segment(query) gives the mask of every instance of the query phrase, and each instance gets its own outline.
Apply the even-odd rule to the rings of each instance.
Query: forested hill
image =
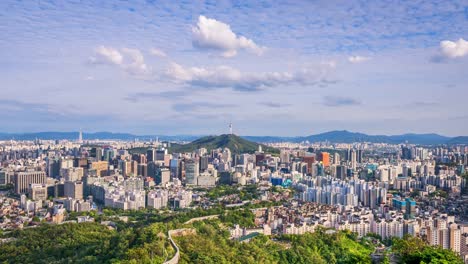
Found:
[[[278,149],[247,140],[233,134],[225,134],[217,136],[206,136],[191,142],[191,143],[180,145],[182,144],[171,144],[170,152],[190,152],[201,148],[205,148],[209,151],[213,149],[224,148],[229,148],[233,154],[249,153],[253,153],[258,150],[260,145],[262,146],[262,150],[267,153],[279,153]]]

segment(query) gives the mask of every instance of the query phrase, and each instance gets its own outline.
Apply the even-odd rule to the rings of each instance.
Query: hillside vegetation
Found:
[[[170,150],[172,152],[190,152],[201,148],[205,148],[209,151],[214,149],[223,148],[229,148],[233,154],[248,153],[253,153],[258,150],[259,144],[242,138],[236,135],[226,134],[216,136],[209,136],[203,137],[192,142],[187,144],[182,145],[178,144],[172,144]],[[278,149],[264,145],[262,145],[263,152],[275,154],[279,153]]]
[[[168,229],[184,227],[194,227],[197,231],[195,235],[179,236],[175,238],[181,253],[180,263],[300,263],[353,263],[371,263],[371,256],[378,238],[366,237],[359,240],[355,234],[348,231],[327,232],[323,229],[302,235],[287,235],[268,237],[261,234],[247,243],[229,239],[227,227],[235,224],[254,226],[254,216],[249,209],[240,210],[209,212],[222,214],[218,220],[196,222],[189,226],[181,224],[188,218],[166,219],[165,223],[161,222],[141,225],[118,223],[118,230],[109,230],[106,226],[96,223],[90,223],[53,225],[45,224],[38,227],[15,231],[2,237],[14,238],[14,240],[0,244],[0,263],[162,263],[173,256],[175,252],[166,236]],[[380,263],[389,263],[390,255],[399,263],[430,263],[463,264],[462,260],[452,251],[430,246],[418,238],[406,237],[402,239],[394,239],[392,250],[388,251]],[[204,215],[196,212],[191,212],[192,217]],[[140,211],[129,212],[138,216],[142,213]]]

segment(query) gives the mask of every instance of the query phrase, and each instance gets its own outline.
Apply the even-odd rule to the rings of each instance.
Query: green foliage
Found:
[[[420,192],[417,190],[413,190],[415,191],[411,192],[410,196],[411,198],[415,198],[420,196]]]
[[[399,263],[423,263],[427,264],[431,263],[446,264],[463,264],[463,260],[459,257],[452,251],[428,245],[422,240],[420,238],[408,236],[406,236],[402,239],[395,238],[393,242],[393,246],[392,248],[393,252],[399,256]]]
[[[215,187],[208,190],[206,195],[212,200],[215,200],[219,198],[224,196],[236,194],[239,195],[239,199],[243,201],[255,199],[258,199],[259,195],[259,193],[256,185],[252,185],[242,186],[235,185],[231,186],[227,185],[222,185]]]
[[[13,190],[13,186],[14,188],[13,184],[8,184],[4,185],[0,185],[0,191],[6,191]]]
[[[225,213],[227,214],[222,214],[219,218],[222,222],[228,225],[232,226],[236,224],[237,224],[243,227],[254,227],[255,225],[255,217],[253,213],[248,209],[240,209],[242,210],[237,210],[229,212]]]
[[[241,243],[237,241],[228,239],[228,235],[222,232],[217,222],[206,222],[200,224],[197,228],[197,235],[176,238],[178,244],[182,253],[180,263],[325,263],[371,263],[370,254],[373,250],[372,246],[365,246],[360,243],[355,236],[348,232],[338,232],[334,234],[326,234],[322,232],[310,233],[303,235],[287,235],[279,237],[279,241],[275,241],[263,235],[256,237],[247,243]]]
[[[15,239],[13,241],[0,244],[0,263],[162,263],[173,256],[175,252],[167,237],[168,230],[187,226],[185,222],[191,218],[219,214],[219,219],[195,222],[191,225],[198,231],[195,235],[180,236],[175,238],[181,250],[181,263],[332,263],[371,263],[371,255],[374,251],[375,241],[382,239],[374,233],[360,240],[356,234],[348,231],[329,232],[320,228],[315,232],[302,235],[288,235],[268,237],[260,235],[247,242],[231,241],[227,227],[236,224],[246,227],[254,227],[254,214],[247,208],[228,209],[217,207],[205,210],[199,209],[195,210],[157,214],[155,210],[125,211],[105,209],[102,218],[113,218],[116,214],[125,215],[137,222],[125,223],[113,220],[117,225],[117,230],[110,230],[106,226],[96,223],[90,223],[53,225],[43,224],[37,227],[14,231],[2,236]],[[391,242],[391,251],[384,252],[382,263],[390,263],[389,253],[395,254],[400,263],[447,263],[462,264],[462,260],[452,251],[430,246],[420,239],[406,235],[403,239],[394,238]]]
[[[84,263],[95,263],[104,262],[106,258],[118,257],[118,252],[114,252],[114,242],[116,237],[116,233],[101,225],[89,223],[83,224],[43,225],[42,226],[25,230],[12,232],[12,237],[17,238],[13,242],[0,244],[0,262],[19,263],[49,263],[54,262],[65,263],[69,262]]]
[[[253,153],[258,150],[259,144],[254,142],[249,141],[235,135],[225,134],[218,136],[209,136],[203,137],[192,142],[184,145],[172,144],[170,150],[172,152],[188,152],[196,150],[196,149],[205,148],[210,151],[211,150],[221,148],[229,148],[233,154],[248,153]],[[274,153],[278,154],[279,150],[275,148],[262,145],[263,151],[267,153]]]
[[[448,193],[446,191],[440,190],[436,190],[436,191],[429,194],[429,197],[437,197],[446,198],[448,197]]]
[[[164,224],[156,224],[137,229],[125,229],[119,232],[109,229],[103,225],[95,223],[84,223],[78,224],[68,223],[60,225],[42,225],[36,228],[15,231],[11,233],[11,237],[16,238],[13,242],[0,244],[0,262],[13,263],[111,263],[115,262],[128,263],[136,262],[141,263],[162,263],[166,257],[171,258],[175,252],[164,234],[166,230]]]
[[[268,238],[262,235],[253,239],[248,243],[242,243],[229,239],[229,235],[224,231],[216,221],[197,223],[197,234],[186,236],[176,238],[176,242],[181,250],[181,258],[179,263],[269,263],[277,263],[278,253],[283,248],[278,244],[273,242]]]

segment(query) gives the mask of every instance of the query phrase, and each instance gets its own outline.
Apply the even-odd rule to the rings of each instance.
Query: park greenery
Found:
[[[205,148],[209,151],[216,149],[220,149],[228,148],[233,154],[250,153],[255,153],[259,148],[260,145],[265,153],[275,154],[279,154],[279,149],[278,149],[254,142],[245,139],[233,134],[224,134],[217,136],[206,136],[193,141],[187,144],[182,145],[178,144],[171,144],[170,151],[174,153],[175,152],[190,152],[201,148]]]
[[[399,258],[399,263],[417,263],[426,264],[430,263],[439,264],[463,264],[462,259],[453,252],[447,249],[443,249],[440,247],[436,247],[428,246],[424,241],[419,238],[408,235],[401,239],[397,238],[393,238],[393,243],[392,250]]]
[[[191,215],[186,212],[182,218],[169,218],[165,221],[142,225],[135,224],[134,222],[122,223],[111,228],[98,223],[67,223],[59,225],[42,224],[37,227],[14,231],[7,234],[2,234],[3,238],[13,238],[12,241],[0,244],[0,263],[162,263],[173,256],[175,252],[167,237],[168,230],[183,227],[196,228],[196,234],[175,237],[181,252],[181,263],[371,263],[371,255],[379,244],[380,236],[373,234],[360,239],[352,232],[319,229],[315,232],[302,235],[276,235],[270,236],[258,235],[248,242],[243,242],[229,238],[228,227],[238,224],[244,227],[254,227],[254,214],[246,208],[221,212],[218,219],[195,222],[189,225],[183,223],[189,217],[201,215],[195,211]],[[408,236],[401,239],[395,238],[385,243],[391,245],[379,262],[388,263],[391,254],[398,263],[463,263],[459,257],[452,251],[430,246],[420,239]]]
[[[358,238],[356,234],[346,231],[338,231],[320,228],[315,232],[302,235],[279,235],[265,236],[260,234],[246,243],[231,238],[228,229],[236,224],[246,228],[255,227],[255,218],[251,208],[275,206],[273,202],[263,202],[258,204],[248,204],[241,207],[226,207],[222,205],[207,209],[186,209],[178,211],[145,209],[136,211],[125,211],[117,209],[104,208],[101,213],[91,212],[86,214],[95,218],[96,223],[68,223],[57,225],[42,223],[37,227],[0,234],[1,238],[13,239],[0,244],[0,263],[162,263],[174,256],[175,250],[168,240],[168,231],[172,229],[185,228],[195,228],[196,234],[174,237],[181,251],[181,263],[372,263],[371,256],[378,246],[383,244],[387,246],[380,258],[378,263],[389,263],[390,258],[398,263],[462,263],[461,258],[451,251],[427,245],[424,241],[418,238],[407,236],[401,239],[397,238],[383,240],[378,234],[370,234],[363,238]],[[238,188],[223,187],[212,192],[213,196],[223,196]],[[189,219],[218,214],[218,219],[205,220],[186,224]],[[73,213],[69,217],[76,218],[79,214]],[[123,221],[122,216],[128,219]]]
[[[0,244],[0,262],[5,263],[162,263],[167,257],[174,255],[174,250],[167,239],[165,225],[155,224],[140,228],[126,228],[119,231],[110,229],[103,225],[96,223],[67,223],[60,225],[54,225],[44,224],[38,227],[12,232],[9,236],[15,238],[12,242]]]
[[[211,200],[215,200],[220,198],[224,196],[233,195],[235,194],[238,195],[239,199],[243,201],[246,201],[254,199],[258,199],[260,195],[260,193],[256,185],[237,186],[235,185],[220,185],[218,186],[207,190],[207,197],[211,199]]]
[[[262,235],[257,236],[247,243],[229,239],[229,233],[221,227],[222,223],[217,221],[196,223],[197,234],[187,236],[177,237],[176,240],[181,250],[181,259],[180,263],[371,263],[370,255],[374,250],[373,245],[365,240],[360,240],[352,233],[343,231],[327,233],[325,230],[320,230],[314,233],[310,233],[303,235],[289,235],[279,236],[272,238]]]

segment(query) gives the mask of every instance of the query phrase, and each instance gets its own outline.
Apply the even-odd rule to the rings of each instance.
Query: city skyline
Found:
[[[434,1],[415,1],[391,6],[381,2],[348,1],[336,4],[327,2],[254,2],[242,3],[142,2],[98,4],[90,1],[78,4],[66,1],[17,2],[8,0],[0,2],[0,77],[3,92],[0,101],[2,132],[22,133],[45,131],[75,131],[81,127],[86,131],[123,131],[136,134],[227,134],[227,125],[232,121],[235,133],[247,135],[299,136],[343,129],[371,134],[436,133],[448,136],[468,135],[468,117],[464,105],[468,95],[466,70],[468,63],[468,5],[462,1],[438,3]]]

